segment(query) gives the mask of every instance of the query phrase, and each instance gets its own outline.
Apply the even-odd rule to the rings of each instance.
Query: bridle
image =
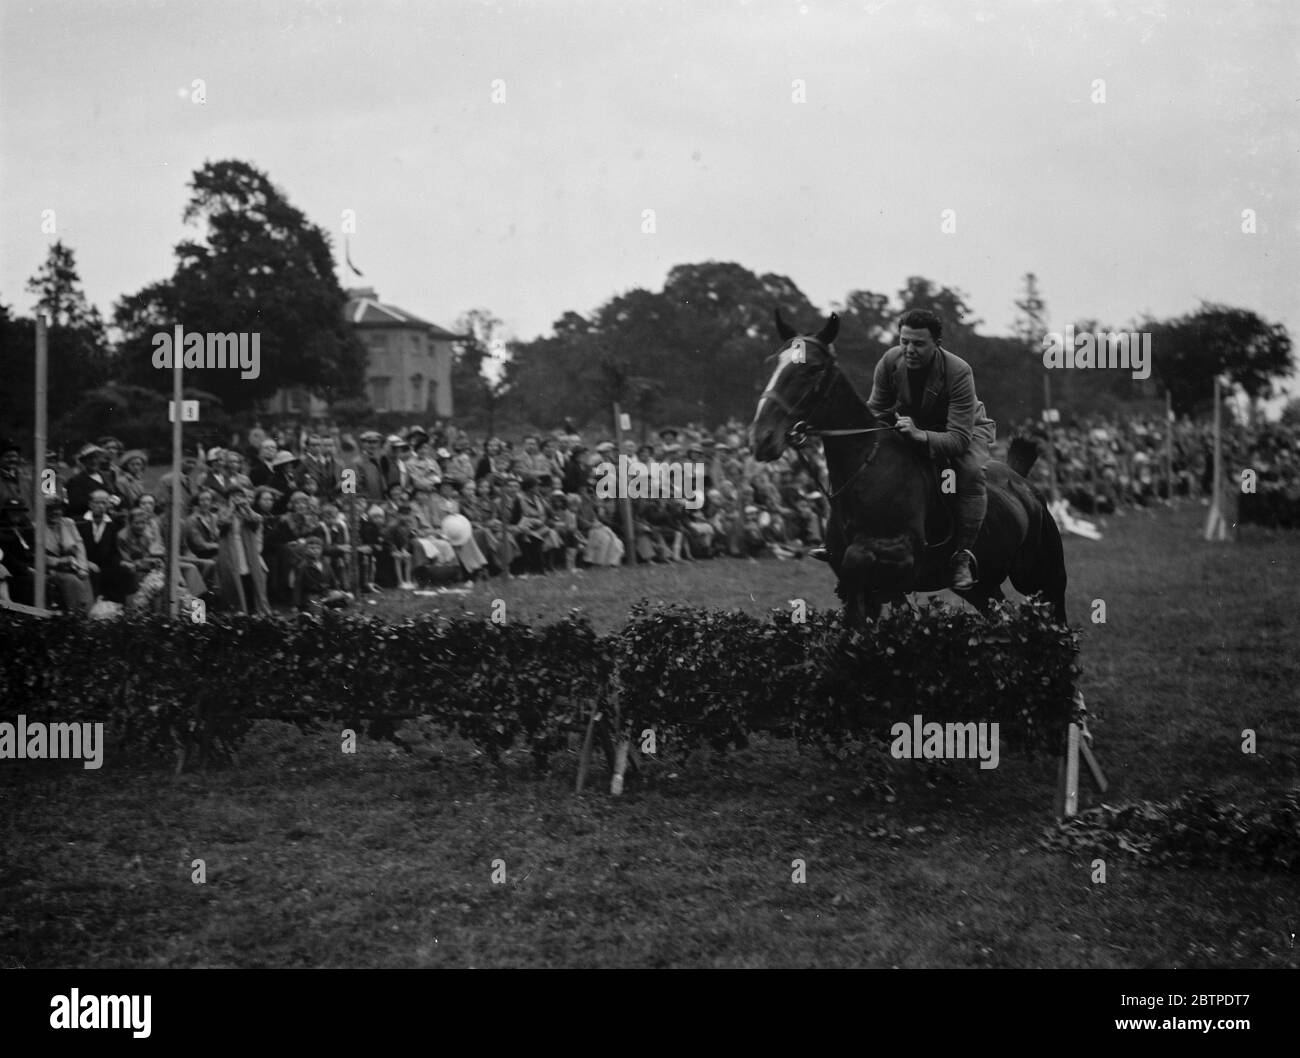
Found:
[[[805,407],[811,403],[814,407],[826,397],[836,377],[838,365],[835,355],[827,343],[813,336],[803,336],[793,340],[803,343],[805,349],[811,345],[823,353],[825,358],[815,383],[793,406],[771,386],[763,391],[759,400],[770,399],[794,420],[784,439],[795,451],[800,463],[833,502],[875,458],[878,443],[859,466],[838,489],[833,492],[807,458],[804,450],[809,440],[814,437],[854,436],[896,430],[896,425],[865,428],[817,429],[798,416],[808,413]]]

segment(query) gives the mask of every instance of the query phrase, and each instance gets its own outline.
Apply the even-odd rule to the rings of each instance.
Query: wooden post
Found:
[[[45,606],[47,563],[45,543],[46,529],[44,477],[47,442],[47,386],[48,364],[48,331],[49,321],[44,311],[38,311],[36,317],[35,380],[35,420],[33,468],[34,472],[33,521],[35,557],[33,602],[36,609],[43,610]]]
[[[1222,507],[1223,481],[1223,461],[1221,427],[1222,409],[1220,377],[1216,375],[1214,381],[1213,450],[1214,467],[1213,468],[1211,505],[1205,529],[1205,539],[1222,541],[1227,538],[1226,523]]]
[[[629,497],[623,496],[621,500],[624,528],[624,539],[627,562],[629,566],[637,564],[637,556],[635,548],[631,502]],[[613,407],[617,450],[615,456],[615,469],[619,467],[624,454],[622,449],[623,443],[622,412],[619,404],[615,403]]]

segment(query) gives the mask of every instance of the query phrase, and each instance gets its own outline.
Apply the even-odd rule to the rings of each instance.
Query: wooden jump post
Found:
[[[1211,505],[1205,528],[1204,536],[1207,541],[1222,541],[1227,539],[1227,525],[1223,510],[1223,464],[1221,420],[1222,416],[1222,402],[1220,377],[1216,375],[1214,381],[1213,436],[1213,455],[1214,463],[1212,481],[1212,494]]]
[[[1068,725],[1066,751],[1059,765],[1055,813],[1058,818],[1072,818],[1078,814],[1079,783],[1079,758],[1081,753],[1098,792],[1105,794],[1108,788],[1108,783],[1091,749],[1092,738],[1086,723],[1086,708],[1081,691],[1076,690],[1074,698],[1075,716]]]

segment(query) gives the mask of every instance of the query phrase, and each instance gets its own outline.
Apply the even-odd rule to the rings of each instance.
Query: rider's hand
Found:
[[[907,416],[899,416],[896,421],[896,429],[910,440],[918,442],[925,442],[927,439],[924,431],[916,427],[912,419]]]

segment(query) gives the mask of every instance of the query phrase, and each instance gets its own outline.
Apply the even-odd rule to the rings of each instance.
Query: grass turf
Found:
[[[1225,870],[1161,870],[1108,861],[1106,883],[1093,883],[1091,861],[1043,850],[1036,841],[1050,821],[1056,762],[1004,758],[998,769],[893,767],[894,800],[863,786],[860,765],[836,763],[784,741],[760,737],[746,750],[710,760],[671,746],[620,799],[611,798],[599,772],[584,797],[573,796],[574,755],[557,754],[552,775],[537,776],[520,752],[497,772],[465,745],[409,724],[412,754],[362,739],[356,756],[342,755],[337,737],[264,722],[255,729],[235,769],[179,777],[142,762],[107,760],[102,770],[11,760],[0,771],[0,965],[84,967],[313,966],[785,966],[1300,967],[1289,938],[1296,925],[1294,876]],[[1200,508],[1111,519],[1103,541],[1068,540],[1071,619],[1085,628],[1083,683],[1112,803],[1205,789],[1240,801],[1300,782],[1297,550],[1291,537],[1258,533],[1232,546],[1200,541]],[[717,562],[482,584],[467,596],[418,597],[391,592],[369,610],[390,618],[433,606],[487,613],[493,599],[505,599],[510,620],[547,620],[580,605],[602,631],[618,626],[637,596],[762,612],[801,596],[813,606],[834,605],[830,571],[811,562]],[[1241,753],[1242,729],[1258,732],[1259,753]],[[193,859],[206,861],[205,884],[191,881]],[[1091,623],[1097,598],[1106,604],[1106,624]],[[805,862],[807,884],[793,883],[794,860]]]

